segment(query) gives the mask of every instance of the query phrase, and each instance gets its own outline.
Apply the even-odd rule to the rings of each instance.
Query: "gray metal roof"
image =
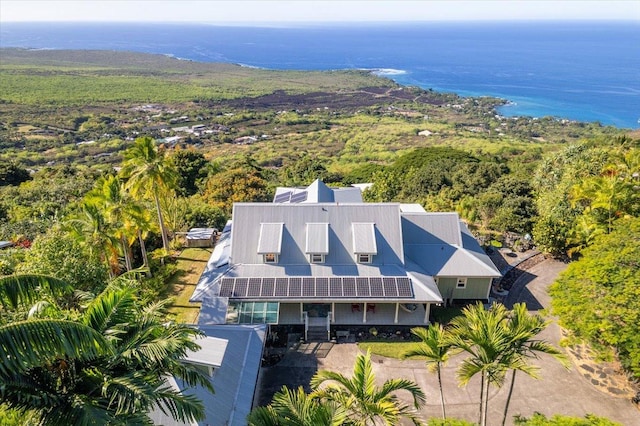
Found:
[[[306,246],[305,253],[325,254],[325,255],[329,253],[329,223],[307,223]]]
[[[229,301],[228,297],[217,297],[217,291],[215,292],[210,292],[203,298],[198,317],[198,325],[206,325],[225,324],[228,309]]]
[[[426,213],[408,212],[402,214],[402,227],[405,255],[432,276],[473,277],[501,277],[500,273],[490,259],[483,251],[464,223],[460,221],[457,213]]]
[[[151,414],[154,424],[167,426],[202,425],[213,425],[246,426],[246,418],[251,410],[266,336],[266,325],[205,325],[198,327],[209,337],[227,341],[221,365],[215,372],[211,380],[216,394],[211,394],[201,387],[191,388],[180,380],[171,377],[166,380],[175,389],[181,390],[187,395],[195,395],[204,402],[206,418],[198,423],[185,423],[177,422],[157,409]]]
[[[423,245],[417,244],[405,245],[405,253],[407,257],[422,268],[429,274],[433,276],[472,277],[500,277],[501,275],[495,267],[480,260],[465,249],[445,244],[438,245],[434,244]]]
[[[200,338],[196,339],[196,343],[200,346],[200,350],[194,351],[188,350],[185,356],[185,360],[194,364],[205,365],[215,367],[220,367],[227,347],[228,342],[227,340],[214,337],[205,336]]]
[[[220,294],[219,278],[364,277],[411,277],[415,301],[440,302],[442,298],[434,281],[434,276],[471,277],[499,277],[500,274],[456,213],[426,213],[412,207],[401,213],[400,204],[388,203],[342,204],[333,203],[303,204],[242,203],[234,205],[234,221],[237,226],[232,226],[232,241],[242,242],[232,245],[230,263],[223,266],[220,262],[207,266],[190,301],[202,301]],[[283,222],[281,251],[278,263],[266,265],[257,253],[261,225]],[[310,264],[307,253],[321,248],[311,246],[317,243],[324,244],[322,238],[316,236],[309,241],[310,235],[323,233],[328,232],[328,253],[323,264]],[[354,249],[377,251],[371,264],[355,263]],[[223,311],[217,312],[205,302],[203,310],[204,318],[222,320]],[[322,300],[331,301],[338,298],[328,296]],[[380,301],[393,301],[393,298],[385,298]]]
[[[402,233],[400,226],[400,218],[399,205],[394,203],[337,204],[333,203],[307,204],[236,203],[233,210],[234,225],[232,231],[231,263],[245,265],[262,264],[263,260],[258,254],[258,242],[261,223],[284,223],[281,250],[277,265],[271,266],[296,265],[309,265],[308,257],[306,253],[306,229],[308,223],[329,223],[329,248],[324,265],[354,265],[353,236],[352,223],[375,223],[376,254],[371,261],[375,265],[403,265]]]
[[[404,244],[447,244],[451,245],[462,246],[460,223],[457,213],[430,213],[408,212],[402,214],[402,228]]]
[[[353,252],[359,254],[377,254],[377,248],[375,230],[375,223],[352,223],[353,239]]]
[[[257,250],[257,254],[264,254],[271,253],[280,254],[282,245],[283,223],[261,223],[260,228],[258,244]]]

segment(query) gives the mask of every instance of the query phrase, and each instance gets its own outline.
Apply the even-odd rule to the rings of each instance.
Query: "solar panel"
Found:
[[[329,278],[329,294],[333,297],[342,297],[343,293],[343,287],[342,280],[341,278],[337,278],[331,277],[333,278]]]
[[[315,283],[316,287],[315,292],[316,290],[316,296],[319,297],[325,297],[329,296],[329,279],[327,278],[317,278]]]
[[[220,285],[219,296],[242,299],[243,298],[255,299],[320,298],[413,298],[413,291],[411,280],[406,277],[297,277],[263,278],[254,277],[250,278],[232,278],[226,277],[220,279]]]
[[[400,277],[402,278],[397,278],[397,282],[398,292],[399,297],[413,297],[413,293],[411,284],[411,280],[408,278]]]
[[[248,284],[248,279],[246,278],[236,278],[235,283],[233,296],[236,297],[246,297],[247,290]]]
[[[307,191],[303,191],[295,194],[292,194],[290,200],[291,203],[299,203],[307,200]]]
[[[397,288],[396,281],[395,279],[391,280],[380,280],[383,281],[384,295],[388,297],[396,297],[398,296],[398,292]]]
[[[315,279],[313,278],[303,278],[302,283],[302,295],[305,297],[314,297],[316,292],[315,291]]]
[[[235,281],[233,278],[223,278],[221,279],[219,295],[221,297],[231,297],[233,294],[233,289]]]
[[[262,281],[262,287],[261,296],[264,297],[271,297],[274,295],[275,283],[275,279],[273,278],[263,278]]]
[[[344,296],[349,297],[354,297],[357,295],[356,290],[355,278],[343,278],[343,292]]]
[[[360,277],[356,278],[356,290],[357,296],[362,297],[367,297],[371,295],[372,295],[370,291],[369,284],[369,279],[366,277]]]
[[[277,278],[276,280],[275,287],[275,291],[274,295],[277,297],[287,297],[289,293],[288,292],[289,282],[288,278]]]
[[[257,297],[261,296],[261,289],[262,279],[260,278],[249,278],[248,284],[247,297]]]
[[[289,297],[299,297],[301,296],[302,288],[302,279],[300,278],[289,278]]]
[[[275,196],[274,201],[274,203],[283,203],[288,202],[292,193],[290,192],[292,191],[289,191],[282,193]]]

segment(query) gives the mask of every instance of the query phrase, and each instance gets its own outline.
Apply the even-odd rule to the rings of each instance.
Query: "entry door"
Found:
[[[308,316],[312,318],[326,318],[331,308],[331,304],[311,303],[303,303],[303,310],[307,312]]]

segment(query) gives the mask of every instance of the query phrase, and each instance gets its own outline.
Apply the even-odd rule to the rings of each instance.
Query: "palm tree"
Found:
[[[134,196],[153,199],[155,204],[164,248],[167,253],[169,250],[169,244],[160,204],[160,196],[174,189],[177,181],[177,174],[171,162],[163,156],[163,151],[158,150],[153,139],[149,137],[142,137],[135,140],[134,145],[124,152],[124,162],[121,172],[124,177],[128,179],[125,186]]]
[[[528,314],[525,303],[519,303],[514,305],[510,315],[509,322],[511,350],[526,363],[526,358],[538,358],[538,354],[543,353],[551,355],[560,361],[564,366],[568,368],[568,364],[566,356],[557,349],[547,342],[543,340],[534,340],[535,337],[546,328],[549,322],[544,320],[541,316]],[[506,421],[510,402],[515,382],[516,373],[519,369],[532,377],[537,378],[537,367],[530,368],[513,368],[511,381],[503,415],[502,424],[504,426]]]
[[[83,201],[80,205],[80,210],[64,222],[63,226],[70,234],[75,239],[87,245],[91,254],[96,248],[106,265],[110,277],[114,277],[114,270],[118,269],[117,265],[118,261],[117,238],[113,237],[111,228],[101,208],[93,203]]]
[[[426,358],[426,363],[430,372],[436,372],[438,377],[443,419],[446,419],[446,414],[441,375],[441,368],[448,360],[450,356],[452,347],[445,333],[446,333],[442,324],[430,324],[428,328],[418,327],[411,329],[411,332],[422,341],[419,347],[404,354],[403,357],[421,356]]]
[[[95,185],[93,190],[88,193],[85,198],[87,202],[95,204],[103,213],[110,224],[116,238],[120,240],[126,265],[127,271],[133,270],[130,247],[136,238],[141,238],[140,227],[144,227],[148,229],[148,223],[146,223],[145,210],[128,197],[124,190],[121,181],[115,176],[100,177]],[[141,248],[145,265],[146,267],[148,263],[146,259],[143,240],[141,239]]]
[[[306,394],[302,386],[295,391],[283,386],[281,390],[274,395],[272,401],[268,406],[255,408],[247,418],[249,426],[314,426],[318,425],[335,426],[342,426],[347,419],[345,410],[335,404],[322,402],[313,394]]]
[[[470,354],[461,364],[458,370],[458,377],[462,385],[466,385],[475,374],[480,374],[480,391],[479,422],[482,426],[486,425],[487,417],[489,384],[493,384],[499,387],[504,383],[505,374],[508,369],[523,368],[520,358],[512,355],[510,337],[507,321],[509,312],[503,305],[494,303],[489,310],[485,310],[483,304],[480,303],[463,308],[463,316],[455,317],[451,322],[451,344],[456,347]]]
[[[375,376],[373,372],[369,352],[365,355],[360,354],[356,359],[352,378],[348,378],[339,373],[328,371],[319,371],[311,380],[311,387],[315,394],[323,401],[332,402],[345,409],[350,424],[361,426],[380,424],[393,425],[398,424],[401,418],[407,418],[417,425],[421,424],[417,411],[426,401],[425,395],[416,383],[405,379],[395,379],[387,380],[379,389],[375,384]],[[405,390],[411,394],[413,401],[413,408],[398,399],[395,392]]]
[[[208,376],[198,371],[196,367],[180,362],[188,350],[199,349],[194,340],[201,333],[185,325],[165,323],[162,304],[139,306],[132,290],[121,280],[111,284],[80,313],[68,312],[70,319],[49,319],[25,320],[0,325],[0,398],[8,407],[35,413],[41,424],[54,425],[83,424],[150,424],[148,412],[157,407],[177,420],[183,422],[204,417],[204,405],[193,396],[184,395],[169,386],[165,378],[170,375],[180,378],[189,386],[201,386],[213,392]],[[0,279],[0,299],[9,306],[28,304],[37,299],[37,283],[45,284],[45,288],[60,288],[60,281],[42,277],[13,276]]]

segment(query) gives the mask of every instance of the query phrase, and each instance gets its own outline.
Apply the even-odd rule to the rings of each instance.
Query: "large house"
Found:
[[[390,203],[336,202],[345,192],[329,188],[319,180],[303,191],[288,192],[280,190],[273,203],[238,203],[234,205],[232,221],[225,228],[191,299],[202,303],[200,323],[221,323],[297,325],[329,332],[332,326],[367,325],[422,325],[429,322],[430,307],[455,301],[488,300],[492,279],[501,275],[456,213],[428,213],[418,205]]]

